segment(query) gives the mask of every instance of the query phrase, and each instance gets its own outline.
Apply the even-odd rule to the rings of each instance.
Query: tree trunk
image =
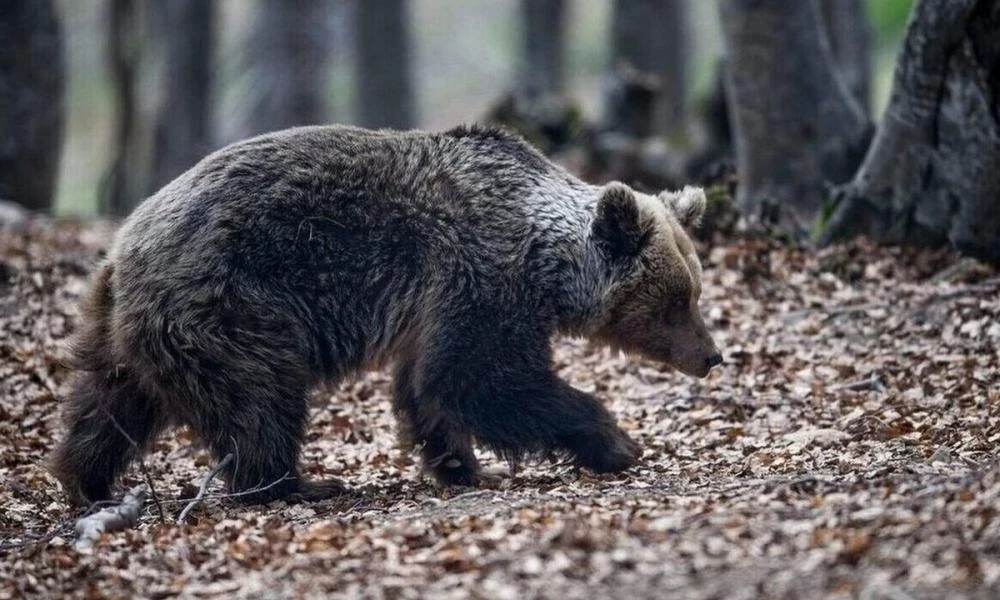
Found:
[[[355,76],[357,91],[355,98],[357,122],[362,126],[376,128],[385,127],[399,129],[412,128],[416,123],[411,64],[411,45],[408,18],[408,5],[406,0],[362,0],[355,5],[357,47],[356,51],[357,65]]]
[[[862,111],[840,79],[822,27],[817,0],[721,0],[720,11],[726,50],[726,92],[735,140],[739,180],[737,201],[749,219],[775,225],[798,238],[807,235],[823,204],[827,182],[843,182],[852,175],[867,145],[870,127]]]
[[[871,73],[871,33],[864,0],[821,0],[821,7],[827,36],[839,74],[850,93],[866,115],[870,115]]]
[[[616,0],[613,5],[611,36],[612,56],[606,103],[608,125],[614,130],[633,135],[662,134],[677,130],[683,125],[685,114],[687,41],[686,30],[686,2],[682,0]],[[637,128],[634,108],[626,101],[632,96],[628,92],[637,80],[651,80],[655,98],[650,123]]]
[[[565,85],[564,61],[566,10],[565,0],[521,0],[521,6],[523,29],[523,39],[521,63],[518,87],[516,93],[517,101],[528,106],[549,102],[554,98],[561,103]]]
[[[7,0],[0,4],[0,37],[5,48],[0,54],[0,200],[12,201],[32,210],[49,210],[53,203],[62,144],[64,118],[63,101],[65,77],[62,31],[52,0]]]
[[[723,172],[732,167],[733,159],[733,148],[732,131],[727,106],[725,86],[725,60],[719,60],[715,67],[711,89],[704,99],[699,102],[697,122],[701,128],[699,144],[687,159],[683,169],[687,179],[692,181],[703,182],[714,180]]]
[[[154,19],[165,55],[164,71],[160,83],[159,105],[156,111],[152,173],[149,183],[149,192],[154,192],[200,160],[213,147],[210,123],[212,58],[214,46],[214,0],[171,0],[167,2],[154,4]]]
[[[862,233],[883,241],[932,245],[949,241],[965,253],[1000,264],[1000,32],[1000,0],[919,0],[911,15],[895,71],[891,98],[878,133],[852,182],[839,191],[838,207],[818,242],[825,244],[839,237]]]
[[[546,154],[559,152],[581,141],[580,137],[584,130],[580,109],[568,99],[565,92],[564,53],[567,3],[563,0],[520,0],[521,30],[519,68],[511,89],[488,111],[485,120],[517,131]]]
[[[99,194],[101,212],[119,216],[127,214],[140,200],[145,189],[141,174],[146,172],[143,162],[145,154],[142,150],[141,135],[137,103],[137,85],[143,48],[144,33],[141,28],[140,6],[137,0],[111,0],[109,4],[108,53],[115,104],[115,127],[113,149],[114,153],[109,170],[102,182]]]
[[[325,85],[330,52],[330,29],[332,2],[313,0],[258,0],[250,34],[246,40],[251,81],[249,94],[252,98],[244,134],[246,136],[302,125],[323,123],[326,119]]]

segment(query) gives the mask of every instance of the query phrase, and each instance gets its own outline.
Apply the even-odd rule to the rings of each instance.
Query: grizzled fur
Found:
[[[68,434],[56,450],[52,468],[76,502],[106,499],[117,476],[166,426],[187,425],[218,456],[235,455],[225,474],[230,488],[254,502],[281,497],[319,499],[341,490],[338,481],[312,482],[302,479],[296,464],[307,418],[307,391],[319,381],[335,381],[361,369],[394,361],[394,406],[406,441],[420,447],[425,465],[442,483],[474,485],[479,475],[473,440],[510,459],[561,452],[594,472],[619,471],[635,463],[641,451],[597,400],[557,379],[550,366],[550,337],[556,332],[582,335],[665,361],[700,377],[721,360],[699,316],[700,266],[682,226],[700,217],[705,197],[696,189],[657,197],[637,194],[624,185],[588,186],[554,165],[519,138],[500,131],[464,127],[443,133],[371,131],[344,127],[306,127],[261,136],[216,151],[142,204],[124,224],[105,262],[98,268],[75,349],[77,374],[66,414]]]

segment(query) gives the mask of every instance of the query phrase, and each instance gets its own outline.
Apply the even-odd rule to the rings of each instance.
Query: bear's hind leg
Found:
[[[264,382],[259,371],[254,383],[231,389],[225,402],[217,394],[212,403],[201,403],[197,418],[188,423],[210,447],[219,462],[232,453],[232,457],[222,473],[235,500],[251,504],[261,504],[278,499],[297,501],[317,501],[340,495],[345,489],[344,483],[336,479],[309,481],[300,476],[298,462],[307,416],[308,401],[305,389],[298,385],[280,381]]]
[[[70,392],[65,420],[68,430],[64,439],[58,444],[51,462],[51,469],[62,484],[74,504],[85,504],[109,499],[111,487],[121,472],[144,451],[149,443],[167,424],[160,408],[151,397],[144,393],[126,373],[112,370],[79,372]]]
[[[402,434],[403,444],[408,447],[419,447],[424,468],[432,473],[438,484],[445,486],[475,486],[479,483],[480,469],[472,444],[471,435],[450,421],[437,404],[429,399],[419,400],[414,389],[412,379],[412,365],[403,362],[397,366],[394,380],[393,405]]]

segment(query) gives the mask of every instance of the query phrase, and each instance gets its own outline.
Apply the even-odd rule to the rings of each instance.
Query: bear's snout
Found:
[[[709,369],[710,369],[723,363],[724,360],[720,352],[714,351],[707,359],[707,364]]]

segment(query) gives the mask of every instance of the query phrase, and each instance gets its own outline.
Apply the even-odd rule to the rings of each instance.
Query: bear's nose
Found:
[[[722,354],[718,352],[714,352],[714,353],[710,355],[707,359],[707,363],[710,368],[714,367],[722,363],[723,359]]]

